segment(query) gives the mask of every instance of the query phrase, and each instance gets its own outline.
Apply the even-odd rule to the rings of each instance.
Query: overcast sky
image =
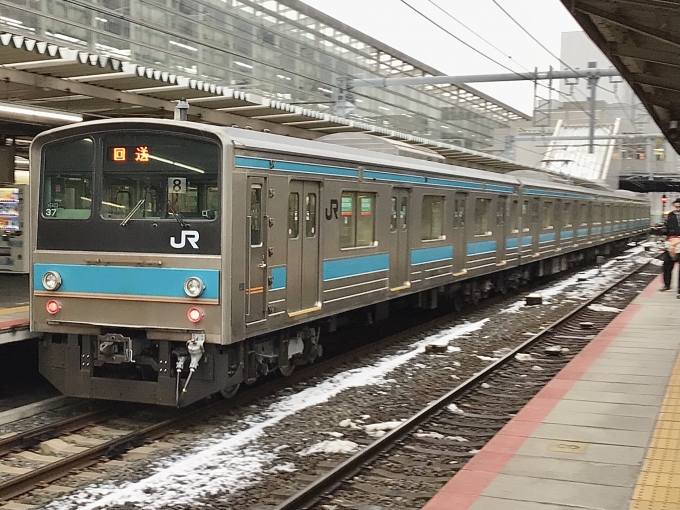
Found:
[[[450,75],[505,73],[509,71],[468,48],[418,14],[400,0],[303,0],[304,2],[414,58]],[[516,71],[533,70],[535,66],[544,71],[551,65],[558,68],[560,64],[518,27],[490,0],[404,0],[447,30],[492,58]],[[561,32],[582,30],[559,0],[495,0],[528,31],[555,54],[559,57]],[[533,84],[510,82],[497,84],[470,84],[476,88],[507,104],[527,113],[531,113],[533,100]],[[464,24],[502,51],[497,50],[466,29]],[[438,5],[453,16],[460,24],[433,5]]]

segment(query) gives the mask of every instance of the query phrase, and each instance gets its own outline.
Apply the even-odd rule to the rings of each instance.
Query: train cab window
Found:
[[[220,207],[220,190],[218,184],[218,177],[220,165],[220,149],[216,143],[187,136],[180,136],[168,133],[124,131],[103,136],[104,155],[102,165],[102,200],[100,206],[101,217],[105,219],[120,219],[132,214],[129,219],[172,220],[178,217],[196,220],[214,220]]]
[[[519,220],[520,216],[519,211],[519,200],[513,200],[511,204],[510,215],[510,228],[512,233],[516,233],[519,232]]]
[[[444,197],[438,196],[429,196],[427,195],[423,197],[422,206],[421,239],[425,241],[431,240],[444,239]]]
[[[374,235],[374,225],[375,193],[370,193],[343,191],[341,197],[340,247],[343,249],[348,248],[372,246],[375,244]]]
[[[543,214],[541,215],[542,225],[542,229],[553,229],[554,225],[554,202],[545,201],[543,204]]]
[[[317,198],[316,193],[308,193],[305,200],[305,207],[306,211],[305,216],[305,229],[306,237],[310,238],[315,236],[317,229],[316,225],[317,223]]]
[[[480,236],[492,235],[491,224],[492,199],[478,198],[475,201],[475,227],[474,234]]]
[[[297,238],[299,234],[299,193],[290,193],[288,200],[288,220],[287,224],[288,230],[288,237],[292,239]]]
[[[49,219],[88,219],[91,214],[93,193],[92,184],[94,165],[94,142],[90,137],[47,145],[43,155],[43,202],[41,206],[42,217]]]

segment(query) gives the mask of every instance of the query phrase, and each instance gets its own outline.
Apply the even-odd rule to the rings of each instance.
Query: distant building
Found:
[[[269,98],[336,114],[336,80],[344,77],[363,78],[435,75],[442,73],[296,0],[82,0],[76,1],[0,0],[0,29],[29,36],[198,79],[248,90]],[[381,127],[479,150],[491,148],[495,129],[507,127],[509,122],[527,118],[524,114],[470,87],[427,86],[357,89],[349,98],[354,107],[345,116]]]

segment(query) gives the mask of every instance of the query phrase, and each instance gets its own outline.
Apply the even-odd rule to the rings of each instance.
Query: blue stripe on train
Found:
[[[555,240],[555,233],[541,233],[543,234],[539,234],[539,243],[543,243],[556,241]]]
[[[377,254],[323,261],[323,280],[325,281],[340,278],[354,276],[381,271],[385,271],[389,269],[389,254],[385,253],[381,254]]]
[[[235,166],[245,168],[250,168],[271,170],[278,170],[327,175],[350,177],[358,178],[359,174],[358,170],[350,168],[294,162],[282,161],[274,161],[272,166],[271,160],[266,159],[237,156],[235,159]]]
[[[467,255],[469,256],[482,254],[487,253],[496,252],[497,247],[497,243],[494,239],[493,241],[484,241],[469,243],[467,245]]]
[[[505,244],[506,249],[511,249],[518,248],[518,244],[519,242],[517,238],[510,238],[506,239],[506,246]]]
[[[122,295],[170,297],[175,298],[186,298],[183,288],[185,280],[192,276],[199,277],[205,285],[205,289],[200,298],[215,299],[219,298],[219,270],[176,268],[158,268],[115,266],[69,265],[63,264],[34,264],[34,290],[44,290],[41,280],[46,271],[52,270],[58,272],[62,279],[62,284],[55,293],[63,292]]]
[[[568,239],[572,239],[574,236],[574,234],[572,230],[562,230],[560,234],[560,239],[563,240]]]
[[[411,264],[414,265],[445,260],[449,260],[453,258],[453,246],[441,246],[437,247],[434,247],[411,250]]]

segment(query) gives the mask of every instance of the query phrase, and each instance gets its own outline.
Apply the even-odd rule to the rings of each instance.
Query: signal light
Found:
[[[58,301],[54,300],[48,300],[46,304],[46,310],[49,314],[53,315],[57,313],[58,313],[61,308],[61,304]]]
[[[193,323],[197,323],[201,321],[204,315],[204,313],[200,308],[196,307],[193,307],[188,310],[187,314],[187,318]]]
[[[667,197],[664,193],[661,198],[662,204],[666,204],[667,202]]]

